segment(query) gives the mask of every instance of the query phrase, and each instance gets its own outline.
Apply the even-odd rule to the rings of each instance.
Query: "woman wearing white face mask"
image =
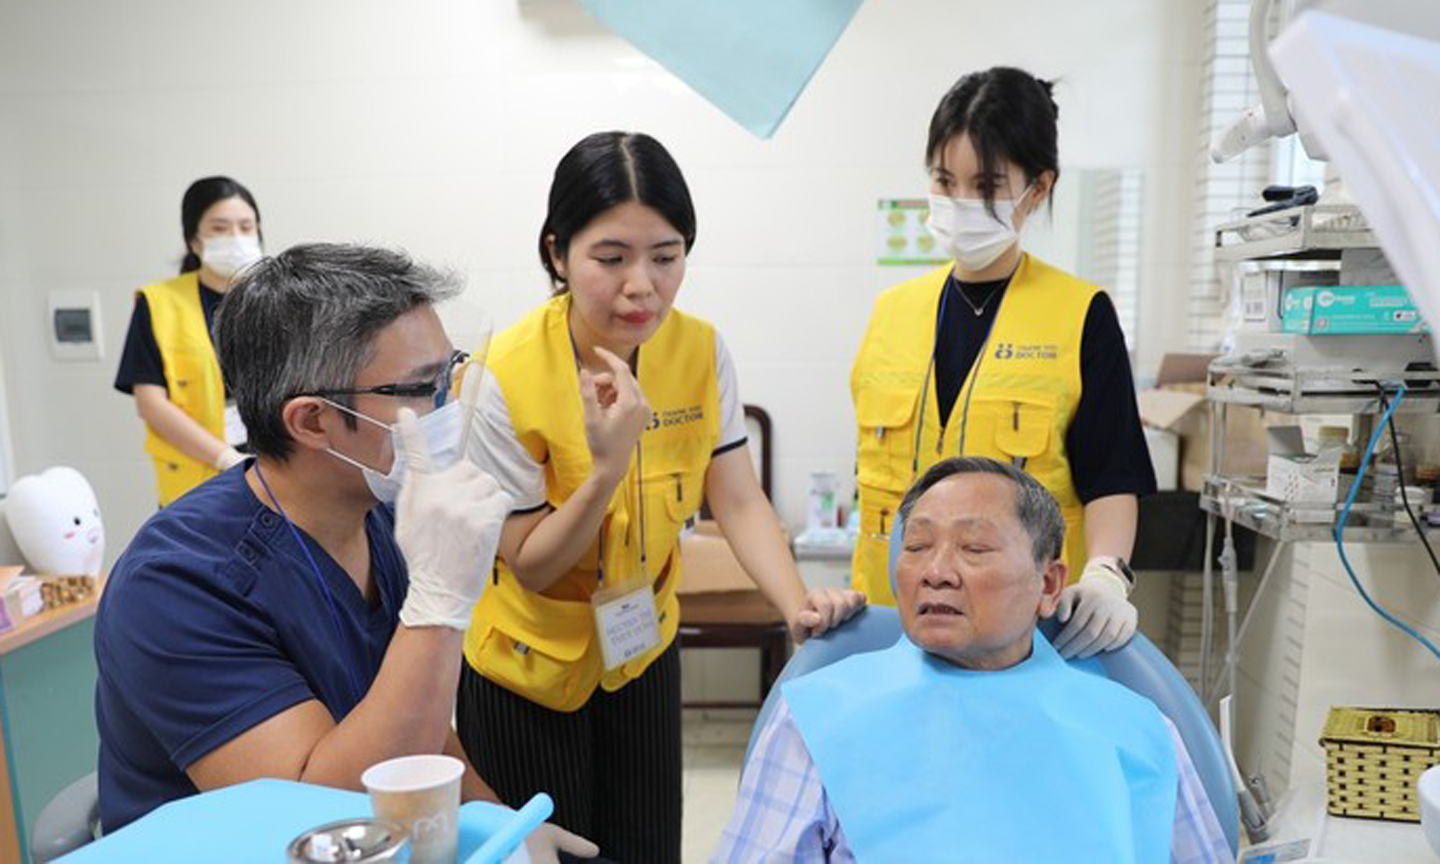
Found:
[[[255,199],[246,188],[229,177],[197,179],[187,190],[182,201],[182,226],[187,249],[179,277],[140,288],[114,385],[117,390],[135,397],[137,410],[147,427],[146,449],[155,463],[161,507],[166,506],[198,484],[239,462],[246,437],[244,427],[225,393],[210,334],[210,324],[234,274],[261,258],[260,217]]]
[[[1138,415],[1126,347],[1113,305],[1104,292],[1023,252],[1018,238],[1025,223],[1050,197],[1058,176],[1057,117],[1051,84],[1018,69],[998,67],[962,77],[943,97],[931,120],[925,154],[931,182],[929,230],[954,263],[888,290],[877,300],[850,380],[859,428],[857,474],[862,522],[853,562],[853,584],[873,602],[894,603],[887,572],[889,536],[903,491],[930,465],[952,455],[980,455],[1009,461],[1033,475],[1057,497],[1066,520],[1066,561],[1071,573],[1056,616],[1065,624],[1055,646],[1069,658],[1125,645],[1135,630],[1136,611],[1127,598],[1134,581],[1128,565],[1137,523],[1137,497],[1155,491],[1155,480]]]

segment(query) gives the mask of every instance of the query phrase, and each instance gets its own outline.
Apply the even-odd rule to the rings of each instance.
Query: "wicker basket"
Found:
[[[1440,711],[1349,707],[1331,707],[1320,741],[1327,755],[1327,810],[1332,815],[1418,822],[1420,817],[1415,784],[1424,771],[1440,762]]]

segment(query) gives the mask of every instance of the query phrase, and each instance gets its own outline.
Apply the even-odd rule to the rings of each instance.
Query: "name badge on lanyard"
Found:
[[[609,672],[659,646],[661,640],[654,591],[648,580],[633,580],[622,584],[604,587],[591,597],[605,670]]]

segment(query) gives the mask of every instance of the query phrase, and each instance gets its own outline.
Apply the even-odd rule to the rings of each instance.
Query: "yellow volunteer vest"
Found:
[[[642,435],[639,466],[632,455],[630,470],[612,498],[602,527],[605,579],[609,585],[638,574],[641,496],[644,500],[644,542],[660,620],[661,646],[606,674],[589,598],[599,587],[600,537],[573,568],[542,594],[524,589],[503,560],[496,560],[496,577],[476,607],[465,640],[465,657],[477,673],[553,711],[575,711],[585,704],[598,685],[612,692],[640,675],[675,639],[680,615],[675,590],[680,576],[679,531],[701,504],[706,470],[719,436],[719,401],[715,362],[715,336],[711,325],[673,310],[639,353],[638,380],[656,416],[654,424]],[[508,405],[514,433],[533,459],[544,466],[549,504],[558,508],[592,472],[592,462],[584,430],[575,359],[568,324],[569,294],[548,302],[494,339],[487,361]]]
[[[143,287],[139,291],[146,299],[151,317],[152,329],[161,354],[169,400],[219,439],[224,440],[224,391],[220,367],[205,322],[197,273],[190,272],[173,279]],[[145,448],[152,458],[156,472],[160,506],[167,506],[194,487],[219,473],[211,465],[192,459],[147,426]]]
[[[1081,395],[1080,348],[1084,322],[1092,297],[1100,290],[1026,254],[1006,290],[988,338],[961,389],[949,418],[940,417],[934,380],[922,394],[933,351],[938,304],[951,264],[888,290],[878,298],[852,371],[851,388],[858,424],[857,470],[861,525],[852,562],[852,585],[874,603],[894,605],[888,572],[889,534],[902,497],[917,477],[940,459],[957,455],[987,456],[1011,463],[1023,458],[1025,469],[1056,496],[1066,522],[1065,557],[1072,581],[1078,578],[1086,560],[1083,507],[1074,488],[1064,438]]]

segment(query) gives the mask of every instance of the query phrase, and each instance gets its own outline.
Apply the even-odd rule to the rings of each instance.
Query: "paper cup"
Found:
[[[410,837],[412,864],[454,864],[458,849],[458,816],[464,763],[453,757],[442,755],[416,755],[386,760],[367,769],[361,779],[370,796],[375,817],[393,821],[405,827]]]

